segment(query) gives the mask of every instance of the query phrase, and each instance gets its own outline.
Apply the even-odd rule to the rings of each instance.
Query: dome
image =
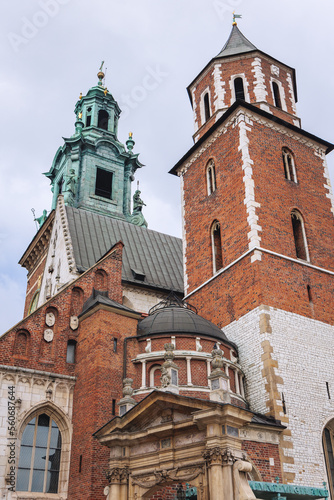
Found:
[[[213,337],[220,341],[229,343],[234,346],[227,338],[222,330],[217,326],[197,314],[197,313],[183,305],[175,304],[170,304],[164,307],[156,309],[147,317],[138,323],[137,334],[139,337],[160,334],[166,334],[171,335],[180,334],[190,334],[198,337],[199,336]]]

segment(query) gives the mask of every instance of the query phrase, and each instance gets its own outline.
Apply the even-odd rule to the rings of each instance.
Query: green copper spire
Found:
[[[134,179],[134,174],[137,169],[143,166],[138,159],[139,154],[132,152],[135,144],[131,133],[125,147],[117,138],[118,128],[118,122],[121,112],[117,102],[105,86],[103,82],[105,75],[103,70],[103,60],[98,73],[98,84],[90,88],[86,95],[80,94],[74,110],[76,117],[74,134],[69,138],[64,138],[64,145],[58,149],[50,170],[45,175],[50,179],[53,196],[52,208],[55,208],[58,195],[62,193],[66,205],[72,206],[116,218],[132,222],[131,203],[131,183]]]

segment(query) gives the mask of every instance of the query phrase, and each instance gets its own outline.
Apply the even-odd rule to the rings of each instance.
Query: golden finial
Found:
[[[82,95],[82,91],[79,96],[79,100],[81,100],[83,96]]]
[[[107,87],[106,89],[105,87],[104,93],[105,97],[107,95],[108,91]]]
[[[103,60],[99,69],[99,71],[97,75],[99,79],[98,85],[101,86],[102,86],[102,81],[105,75],[103,71],[102,70],[104,63],[104,62]]]
[[[129,139],[132,139],[133,133],[131,132],[129,132]]]
[[[81,119],[82,117],[82,112],[79,112],[78,117],[78,119]]]

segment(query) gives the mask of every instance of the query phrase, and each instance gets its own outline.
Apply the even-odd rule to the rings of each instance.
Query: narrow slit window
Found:
[[[113,352],[116,353],[117,353],[117,338],[114,338],[113,343]]]
[[[238,99],[245,100],[245,97],[243,79],[240,77],[236,78],[235,77],[234,84],[235,94],[235,98]]]
[[[112,184],[113,176],[112,172],[109,172],[103,169],[97,168],[96,175],[95,195],[105,198],[110,199],[112,198]]]
[[[212,229],[212,235],[211,233],[212,241],[213,264],[213,271],[216,272],[222,268],[223,266],[222,253],[221,234],[220,225],[217,221],[213,224]]]
[[[283,164],[284,168],[285,178],[294,182],[297,183],[296,169],[295,166],[294,158],[292,153],[289,149],[285,148],[282,149],[282,154]]]
[[[216,189],[216,182],[215,169],[215,165],[213,161],[210,161],[207,167],[206,173],[207,175],[207,189],[208,195],[212,194]]]
[[[86,125],[86,127],[89,127],[91,124],[91,115],[92,109],[90,106],[87,110]]]
[[[278,85],[276,82],[272,82],[273,93],[274,97],[274,103],[277,108],[282,109],[280,93],[280,90]]]
[[[304,260],[309,261],[308,249],[303,219],[300,213],[295,210],[291,214],[293,233],[297,258]]]
[[[310,285],[307,285],[307,289],[308,297],[309,302],[311,303],[313,302],[312,298],[312,294]]]
[[[208,121],[211,115],[210,112],[210,108],[209,95],[207,92],[204,96],[204,112],[205,122]]]

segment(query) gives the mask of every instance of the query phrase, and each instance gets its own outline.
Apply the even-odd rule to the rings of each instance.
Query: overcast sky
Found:
[[[202,0],[15,0],[11,2],[2,1],[0,9],[1,42],[0,93],[1,113],[0,182],[0,332],[4,332],[22,318],[27,272],[17,264],[36,231],[31,208],[40,216],[44,208],[50,211],[51,199],[49,181],[41,174],[49,170],[56,150],[62,143],[62,138],[73,135],[75,118],[73,110],[80,92],[86,93],[97,81],[96,76],[101,60],[105,60],[107,86],[123,110],[119,127],[119,139],[124,143],[130,130],[136,142],[134,152],[140,152],[140,159],[146,166],[136,173],[146,206],[144,214],[150,228],[181,237],[179,179],[168,174],[169,170],[192,145],[193,124],[191,107],[186,91],[187,86],[212,57],[220,51],[230,33],[233,9],[243,17],[237,24],[246,37],[260,49],[296,69],[299,101],[297,109],[304,129],[329,141],[334,141],[333,103],[334,3],[330,0]],[[334,178],[334,159],[328,157],[332,183]],[[154,75],[156,85],[146,86],[147,75]]]

